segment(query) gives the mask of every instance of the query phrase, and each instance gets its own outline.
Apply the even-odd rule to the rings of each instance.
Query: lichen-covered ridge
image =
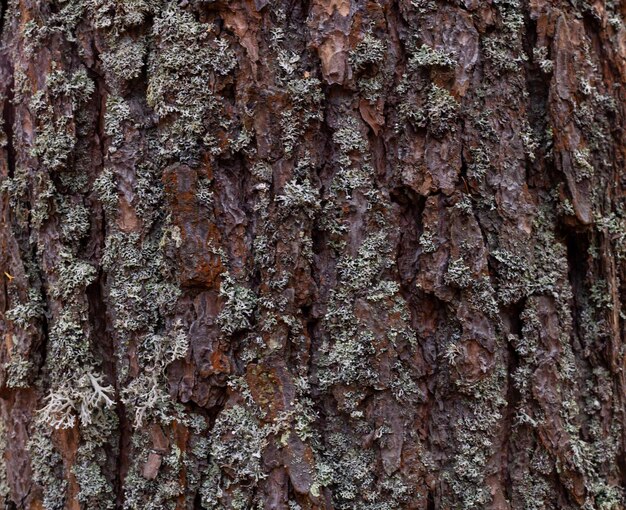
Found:
[[[494,0],[312,0],[304,3],[273,0],[7,0],[0,3],[0,102],[3,114],[0,151],[0,488],[7,509],[361,509],[618,509],[626,507],[625,359],[626,203],[624,105],[626,31],[618,2]]]

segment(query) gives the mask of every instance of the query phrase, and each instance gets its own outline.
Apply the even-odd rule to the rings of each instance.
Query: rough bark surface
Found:
[[[626,194],[624,119],[626,68],[625,8],[616,1],[549,0],[181,0],[3,0],[1,6],[0,99],[3,115],[0,155],[0,489],[7,509],[551,509],[618,510],[626,506],[625,366]]]

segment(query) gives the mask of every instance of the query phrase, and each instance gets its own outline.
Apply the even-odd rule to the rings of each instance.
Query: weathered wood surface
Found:
[[[3,128],[0,152],[0,405],[1,489],[7,509],[465,509],[625,509],[625,328],[626,236],[624,106],[626,63],[624,6],[615,1],[473,0],[447,2],[432,0],[232,0],[3,0],[0,75]]]

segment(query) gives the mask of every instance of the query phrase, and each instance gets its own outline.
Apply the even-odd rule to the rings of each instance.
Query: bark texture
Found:
[[[362,509],[552,509],[619,510],[626,506],[625,364],[626,216],[625,134],[626,43],[623,6],[613,0],[307,0],[3,0],[1,6],[0,95],[3,117],[0,156],[0,489],[7,509]]]

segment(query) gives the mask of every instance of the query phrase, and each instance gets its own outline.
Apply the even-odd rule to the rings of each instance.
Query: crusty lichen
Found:
[[[47,427],[37,426],[30,438],[27,446],[32,455],[31,468],[33,471],[33,481],[43,488],[43,507],[47,510],[56,510],[64,508],[68,483],[62,476],[63,464],[62,456],[52,443],[51,432]]]
[[[409,70],[415,70],[419,67],[439,66],[442,67],[454,67],[457,62],[453,55],[449,52],[423,44],[411,52],[409,60]]]
[[[495,440],[498,426],[501,422],[503,410],[506,404],[504,396],[506,373],[501,363],[490,375],[477,383],[472,384],[460,383],[461,391],[470,398],[463,404],[468,406],[466,413],[460,416],[452,428],[454,440],[456,441],[456,453],[449,468],[445,470],[442,477],[445,483],[449,484],[456,501],[462,508],[473,509],[483,508],[492,502],[492,495],[486,483],[489,474],[488,461],[495,451]]]
[[[147,101],[159,118],[164,122],[159,134],[159,156],[191,162],[195,162],[202,139],[217,155],[225,149],[220,140],[215,139],[215,131],[209,133],[209,126],[230,132],[235,126],[229,126],[226,119],[222,119],[221,126],[215,121],[221,111],[220,101],[207,85],[213,80],[213,73],[224,76],[232,72],[237,64],[235,54],[224,39],[213,34],[212,26],[197,22],[191,14],[182,11],[175,6],[164,11],[155,21],[153,28],[154,42],[159,45],[159,51],[150,53],[148,60],[148,80]]]

